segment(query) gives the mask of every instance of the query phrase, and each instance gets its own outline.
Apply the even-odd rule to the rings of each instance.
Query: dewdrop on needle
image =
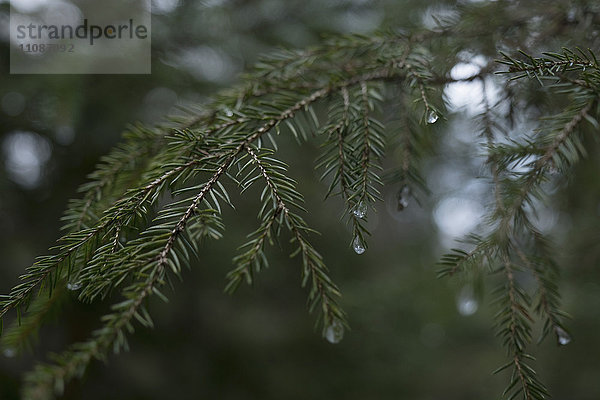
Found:
[[[365,203],[361,201],[355,208],[353,211],[354,216],[361,219],[365,217],[367,213],[367,207]]]
[[[359,236],[356,236],[353,242],[353,248],[355,252],[359,255],[363,254],[365,251],[366,250],[363,243]]]
[[[325,332],[325,339],[329,342],[333,344],[337,344],[343,339],[344,333],[344,328],[342,324],[338,321],[334,320],[327,328]]]

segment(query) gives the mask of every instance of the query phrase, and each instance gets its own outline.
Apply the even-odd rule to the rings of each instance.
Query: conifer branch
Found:
[[[96,332],[93,338],[84,343],[73,345],[70,350],[55,358],[55,365],[40,365],[31,373],[26,378],[27,385],[25,391],[27,398],[52,398],[52,393],[61,394],[65,383],[82,374],[89,363],[94,358],[103,358],[106,351],[112,346],[115,352],[127,347],[124,331],[133,332],[132,318],[136,318],[144,327],[153,325],[147,310],[141,306],[145,299],[158,291],[158,287],[164,285],[167,267],[171,268],[175,274],[179,274],[176,258],[170,258],[176,242],[194,215],[198,213],[198,206],[203,202],[218,180],[225,172],[235,157],[230,156],[225,161],[214,173],[210,179],[195,197],[169,233],[164,244],[158,253],[153,258],[147,259],[145,254],[142,258],[144,268],[137,273],[144,279],[140,282],[133,284],[124,290],[123,295],[127,300],[116,304],[112,308],[113,313],[103,316],[104,327]],[[213,210],[203,210],[200,215],[204,214],[209,218],[213,214]],[[164,219],[171,217],[168,213],[159,218]],[[215,236],[214,232],[208,232]]]
[[[511,399],[521,394],[523,400],[531,400],[544,399],[548,394],[547,388],[539,380],[534,370],[526,363],[525,359],[535,360],[525,351],[527,344],[531,342],[531,324],[533,320],[529,314],[528,310],[530,303],[529,297],[523,289],[518,286],[508,254],[504,253],[501,257],[503,261],[502,269],[505,274],[507,282],[501,285],[498,290],[499,296],[497,300],[502,310],[496,314],[498,333],[511,358],[509,363],[495,371],[495,374],[511,366],[513,370],[510,382],[503,394],[506,398]]]
[[[11,352],[20,353],[26,350],[31,350],[34,345],[41,327],[60,311],[61,306],[65,303],[66,293],[65,288],[59,285],[52,292],[49,297],[46,293],[42,293],[35,298],[29,307],[28,313],[18,321],[14,321],[12,325],[5,331],[0,340],[1,347]]]
[[[317,163],[317,169],[325,168],[321,176],[321,180],[325,179],[327,176],[332,175],[332,179],[325,196],[327,198],[334,194],[337,187],[345,202],[350,198],[350,188],[354,179],[351,174],[350,168],[348,160],[351,155],[351,149],[346,139],[348,127],[350,124],[350,95],[346,86],[340,90],[342,101],[334,101],[329,111],[329,115],[331,120],[324,128],[323,134],[327,135],[327,141],[321,146],[325,149],[322,154]]]
[[[482,134],[487,139],[488,159],[494,191],[495,205],[489,220],[493,230],[485,239],[471,236],[471,243],[476,247],[470,252],[457,249],[442,258],[440,275],[451,275],[466,267],[478,268],[478,263],[492,265],[499,260],[507,282],[499,286],[497,300],[500,310],[496,316],[498,333],[507,349],[511,361],[496,371],[498,372],[511,367],[513,372],[504,394],[509,400],[521,394],[523,400],[538,400],[548,396],[548,392],[526,360],[535,359],[526,352],[526,346],[531,343],[531,326],[533,319],[528,312],[531,306],[530,297],[519,285],[514,272],[513,256],[520,259],[527,271],[533,275],[537,284],[537,303],[534,310],[545,320],[541,340],[551,331],[555,332],[560,344],[568,343],[570,339],[561,322],[560,300],[558,294],[555,276],[549,277],[552,262],[547,255],[537,256],[526,253],[519,242],[533,243],[533,252],[545,251],[545,240],[529,219],[527,207],[535,209],[534,199],[540,199],[544,194],[540,185],[546,181],[553,168],[563,171],[577,162],[583,150],[575,134],[582,121],[595,119],[588,115],[596,103],[596,96],[573,89],[568,92],[577,98],[576,104],[564,112],[547,120],[545,125],[538,130],[539,134],[528,138],[524,144],[514,142],[508,145],[501,145],[496,143],[494,130],[499,129],[486,95],[485,81],[481,79],[484,94],[483,101],[484,110],[481,117],[483,127]],[[524,172],[512,171],[513,166],[525,167]],[[471,262],[474,255],[479,255],[476,263]]]
[[[302,278],[302,286],[306,286],[310,279],[311,285],[308,303],[311,312],[319,305],[321,305],[324,327],[324,331],[335,321],[346,325],[343,313],[337,304],[336,298],[340,296],[339,290],[333,283],[327,274],[327,269],[320,255],[305,237],[305,233],[312,231],[300,216],[293,212],[290,207],[302,209],[298,202],[303,200],[301,196],[295,189],[293,183],[278,171],[285,170],[285,166],[281,164],[271,157],[260,156],[249,146],[245,146],[246,150],[250,156],[252,163],[258,167],[259,174],[265,182],[271,198],[265,198],[263,211],[267,203],[271,204],[271,210],[265,214],[266,219],[259,230],[259,235],[257,239],[248,243],[243,247],[253,246],[248,254],[243,255],[237,260],[243,262],[230,276],[230,290],[238,285],[243,275],[248,279],[252,274],[251,269],[256,262],[258,256],[263,257],[262,250],[265,238],[270,236],[271,227],[281,214],[279,225],[285,225],[292,235],[292,241],[298,245],[297,249],[293,254],[301,254],[303,263]]]
[[[87,343],[79,344],[57,357],[55,365],[39,365],[27,378],[27,393],[47,393],[53,387],[60,393],[65,382],[81,374],[93,358],[101,358],[111,344],[115,351],[127,346],[124,330],[133,331],[132,318],[137,319],[144,327],[153,325],[148,313],[141,305],[150,294],[158,294],[158,287],[164,284],[168,269],[178,276],[180,272],[180,257],[174,249],[192,217],[196,214],[201,203],[211,206],[206,197],[211,194],[214,206],[219,209],[217,199],[212,194],[219,180],[245,149],[283,121],[294,117],[297,112],[337,90],[369,80],[390,79],[391,71],[388,67],[354,77],[310,93],[276,115],[270,117],[250,135],[240,139],[235,136],[220,142],[218,148],[227,149],[213,154],[204,152],[205,158],[193,159],[177,166],[167,165],[169,169],[128,195],[105,213],[106,217],[74,246],[73,251],[104,231],[111,232],[105,245],[99,246],[91,265],[83,274],[85,284],[81,297],[91,299],[131,277],[136,281],[125,288],[123,294],[126,300],[113,306],[112,313],[103,317],[104,325]],[[117,238],[121,228],[120,221],[128,225],[132,219],[145,204],[154,202],[169,180],[185,181],[191,177],[181,174],[200,165],[202,170],[214,163],[210,159],[222,160],[212,169],[212,177],[200,189],[187,209],[180,211],[181,201],[177,201],[160,213],[156,220],[157,225],[152,225],[142,233],[139,239],[132,240],[115,252]],[[339,321],[344,323],[343,314],[335,302],[340,293],[326,274],[326,268],[321,257],[306,239],[303,232],[308,230],[303,221],[289,212],[289,208],[281,209],[303,259],[303,287],[310,279],[309,310],[321,304],[324,324],[330,324]],[[217,226],[215,210],[209,207],[199,214]],[[217,127],[213,132],[248,122],[244,117]],[[105,266],[112,265],[109,278],[98,279],[99,272],[109,273]],[[178,221],[167,233],[168,221],[178,216]],[[220,236],[214,228],[208,228],[206,234],[212,237]],[[172,142],[173,149],[179,149],[180,138]],[[43,273],[50,274],[55,265],[50,265]],[[27,290],[32,290],[38,282],[31,282]],[[106,262],[120,259],[117,265]],[[12,307],[14,303],[7,303],[6,310]],[[283,197],[279,197],[279,207],[283,203]],[[184,193],[192,187],[174,193]],[[206,137],[207,144],[213,139]]]
[[[454,249],[441,259],[440,277],[486,267],[503,275],[497,298],[496,329],[509,355],[509,362],[498,370],[511,368],[512,376],[504,394],[510,399],[520,395],[526,400],[540,400],[549,394],[529,364],[533,357],[528,353],[533,321],[531,308],[544,320],[542,338],[553,329],[560,341],[566,339],[553,259],[545,247],[547,242],[530,218],[538,200],[544,196],[543,184],[554,169],[563,174],[586,152],[577,134],[584,120],[598,128],[596,118],[599,66],[592,52],[566,50],[537,59],[523,54],[525,61],[506,56],[499,62],[509,67],[507,73],[551,80],[575,105],[544,121],[539,130],[522,141],[497,142],[502,119],[485,94],[490,66],[465,79],[441,78],[428,48],[434,41],[461,28],[457,25],[415,35],[383,34],[332,39],[324,45],[301,51],[281,51],[262,59],[241,84],[216,96],[209,104],[186,119],[151,130],[141,127],[130,129],[126,142],[104,158],[83,188],[83,199],[72,202],[64,218],[66,232],[50,256],[42,257],[23,274],[22,282],[0,301],[0,324],[7,311],[16,309],[18,317],[31,306],[19,329],[10,330],[4,341],[22,348],[64,290],[65,282],[76,279],[81,288],[79,300],[92,301],[116,291],[123,297],[102,319],[102,326],[85,342],[71,346],[50,364],[40,364],[26,377],[26,398],[51,399],[71,379],[82,374],[93,359],[103,359],[111,348],[116,352],[127,348],[127,334],[133,333],[135,321],[147,328],[154,325],[145,304],[152,295],[167,300],[160,290],[173,277],[181,277],[182,266],[189,266],[203,240],[222,237],[221,204],[233,205],[223,182],[228,178],[240,185],[242,193],[256,182],[263,182],[258,227],[249,237],[228,276],[226,291],[233,292],[243,281],[252,284],[255,275],[269,264],[264,249],[287,229],[293,248],[292,256],[302,258],[301,286],[308,289],[308,310],[319,310],[317,320],[327,341],[337,342],[347,322],[338,302],[341,295],[322,258],[309,240],[311,229],[301,216],[303,197],[287,174],[287,166],[263,143],[269,138],[276,150],[274,135],[286,128],[300,142],[316,131],[326,137],[317,165],[322,169],[322,179],[331,179],[325,198],[338,193],[345,204],[345,214],[352,225],[354,251],[364,253],[367,213],[380,200],[382,159],[396,137],[401,147],[401,164],[388,175],[407,188],[426,188],[418,163],[432,137],[423,126],[439,119],[440,86],[455,81],[480,81],[484,87],[484,111],[479,117],[495,199],[488,220],[490,233],[466,237],[470,250]],[[384,128],[379,107],[388,85],[400,91],[398,104],[402,105],[401,129]],[[537,284],[535,304],[521,285],[517,272],[520,267],[533,275]],[[321,125],[315,109],[328,99],[327,124]]]
[[[94,223],[99,219],[98,210],[93,208],[95,203],[103,201],[110,201],[113,196],[109,196],[107,187],[112,186],[115,192],[119,191],[118,196],[135,180],[136,171],[141,171],[146,166],[145,162],[151,155],[155,155],[164,137],[156,132],[146,130],[141,127],[133,127],[123,135],[127,141],[102,159],[95,172],[87,177],[92,181],[80,187],[79,191],[85,193],[83,200],[73,200],[63,220],[68,222],[62,229],[73,231],[78,231],[84,228],[89,228],[88,223]],[[119,185],[119,181],[124,181],[124,189]],[[141,166],[139,160],[142,160]]]
[[[558,344],[566,344],[571,340],[562,321],[567,315],[560,307],[561,300],[558,289],[557,280],[557,267],[550,257],[545,254],[528,256],[520,246],[515,246],[515,251],[518,257],[526,268],[530,271],[535,280],[537,285],[536,292],[537,301],[535,306],[535,310],[544,320],[542,331],[538,343],[542,341],[550,332],[554,332],[556,336]],[[539,249],[543,246],[536,243],[540,242],[545,242],[544,238],[537,234],[535,239],[537,251],[545,253],[545,249]]]

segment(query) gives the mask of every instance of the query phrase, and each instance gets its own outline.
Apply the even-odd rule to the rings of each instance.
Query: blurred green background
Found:
[[[351,236],[341,219],[342,207],[338,199],[322,202],[326,186],[318,181],[314,166],[319,143],[299,145],[282,139],[281,151],[307,200],[308,222],[323,234],[315,240],[343,294],[342,302],[352,328],[341,343],[333,346],[321,338],[306,311],[306,293],[300,287],[299,264],[278,247],[270,248],[271,268],[261,273],[254,288],[242,287],[234,297],[222,293],[236,248],[256,225],[257,198],[235,198],[238,210],[225,212],[226,239],[205,244],[200,259],[177,285],[168,305],[153,300],[154,330],[139,329],[130,341],[132,352],[111,358],[108,367],[96,361],[83,380],[69,386],[65,399],[370,399],[497,399],[508,377],[490,375],[506,359],[492,328],[494,310],[488,292],[494,281],[485,280],[474,292],[466,280],[436,280],[435,261],[462,235],[468,233],[484,212],[488,190],[476,177],[483,173],[481,150],[471,119],[479,106],[472,100],[479,87],[447,86],[444,94],[450,112],[434,128],[436,154],[424,160],[424,171],[433,194],[419,205],[413,200],[401,214],[393,204],[398,187],[384,187],[384,202],[370,218],[372,234],[367,252],[359,257],[351,250]],[[103,75],[9,75],[8,2],[0,1],[0,293],[7,293],[18,281],[19,273],[59,237],[60,217],[69,198],[78,197],[76,190],[103,154],[115,144],[129,122],[153,123],[175,106],[201,102],[217,90],[229,85],[263,53],[277,46],[296,48],[318,43],[325,35],[371,32],[382,29],[412,29],[432,23],[432,15],[454,16],[467,3],[384,0],[204,0],[154,0],[152,21],[153,73],[147,76]],[[560,186],[539,219],[546,232],[553,234],[563,271],[561,286],[565,308],[574,318],[568,325],[575,339],[568,346],[558,347],[552,337],[532,350],[538,357],[538,371],[558,400],[600,399],[600,349],[597,338],[600,327],[600,161],[596,131],[585,135],[589,155],[566,185]],[[472,24],[489,25],[490,36],[469,38],[472,52],[438,49],[448,69],[462,75],[504,50],[500,31],[525,42],[547,35],[530,47],[537,52],[579,44],[598,49],[598,7],[592,1],[559,2],[535,6],[535,2],[477,2],[482,16]],[[87,336],[108,304],[83,305],[73,297],[60,317],[42,331],[40,344],[33,353],[14,357],[0,354],[0,399],[17,399],[21,374],[50,352]],[[535,20],[541,13],[551,14],[559,30]],[[510,29],[494,31],[509,18],[525,22]],[[521,110],[522,120],[538,116],[529,109]],[[508,16],[509,5],[523,14]]]

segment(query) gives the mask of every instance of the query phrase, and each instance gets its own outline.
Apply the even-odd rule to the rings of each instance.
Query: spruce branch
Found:
[[[322,180],[329,176],[332,176],[325,198],[327,198],[335,194],[340,194],[346,202],[350,196],[350,187],[355,178],[351,174],[349,163],[349,159],[351,156],[352,150],[346,139],[350,122],[350,95],[347,88],[343,87],[340,91],[341,96],[341,101],[332,101],[328,114],[330,118],[328,124],[324,126],[322,134],[328,136],[322,147],[324,150],[318,160],[316,169],[325,169],[320,178]]]
[[[108,217],[100,219],[92,228],[88,228],[76,230],[83,222],[83,218],[90,206],[92,197],[87,198],[82,209],[86,210],[67,214],[66,220],[72,219],[75,223],[66,225],[66,229],[75,229],[72,233],[68,233],[59,240],[59,244],[55,249],[59,252],[55,255],[42,257],[22,275],[21,279],[25,282],[13,288],[7,298],[0,303],[0,320],[11,309],[19,308],[26,306],[34,292],[40,285],[45,284],[51,293],[57,280],[66,270],[68,279],[78,258],[83,257],[83,265],[87,264],[93,254],[107,238],[111,236],[111,232],[120,230],[120,226],[127,223],[127,219],[137,214],[144,209],[149,198],[155,200],[165,181],[173,175],[198,163],[198,161],[192,161],[184,166],[176,168],[149,183],[141,189],[122,199],[107,212]],[[102,168],[98,171],[108,171],[108,175],[102,176],[101,172],[97,173],[95,177],[103,176],[88,188],[90,192],[95,194],[108,183],[116,170],[111,169],[103,170]],[[125,152],[117,149],[116,154],[130,156]],[[112,215],[109,211],[115,211]]]
[[[87,177],[91,181],[81,186],[79,191],[85,193],[82,200],[72,200],[66,213],[62,220],[66,222],[62,229],[70,231],[78,231],[84,228],[90,228],[89,223],[94,224],[99,218],[99,214],[104,210],[95,208],[96,203],[107,203],[114,199],[115,193],[119,197],[136,178],[140,171],[144,170],[148,158],[156,153],[164,137],[158,133],[138,126],[130,128],[123,136],[126,141],[112,150],[110,154],[102,158],[95,171]],[[114,188],[111,194],[110,187]]]
[[[450,250],[451,252],[443,255],[438,263],[440,267],[437,272],[438,278],[455,276],[456,274],[464,272],[476,271],[485,265],[493,266],[493,255],[494,247],[492,242],[488,238],[487,240],[475,234],[472,234],[462,241],[473,248],[469,252],[459,248],[454,248]]]
[[[21,326],[10,330],[4,341],[22,348],[64,290],[65,282],[77,279],[80,300],[92,301],[116,292],[122,297],[101,320],[102,325],[87,341],[71,346],[49,364],[40,364],[26,377],[25,398],[49,399],[62,392],[65,384],[85,371],[91,361],[127,348],[127,335],[134,332],[136,321],[145,328],[154,326],[146,305],[153,294],[166,301],[162,288],[198,255],[201,241],[223,236],[222,204],[232,205],[225,183],[228,178],[240,186],[242,193],[260,181],[262,189],[258,226],[233,260],[236,266],[227,276],[226,291],[232,292],[244,281],[252,285],[255,275],[269,264],[264,249],[286,230],[293,248],[291,256],[301,258],[301,286],[308,289],[308,312],[318,311],[317,324],[322,323],[322,333],[331,343],[339,340],[347,321],[339,304],[340,290],[330,277],[322,256],[308,239],[313,231],[302,217],[303,199],[295,181],[287,175],[287,166],[265,144],[268,139],[277,150],[274,136],[286,128],[301,143],[317,132],[326,137],[316,166],[322,170],[322,179],[330,179],[325,197],[340,195],[345,204],[345,214],[352,225],[354,249],[364,253],[367,213],[380,200],[382,160],[396,137],[402,150],[400,166],[387,175],[405,188],[426,188],[418,161],[432,139],[424,125],[433,123],[440,117],[435,96],[447,82],[480,80],[484,88],[492,67],[485,67],[476,75],[463,79],[441,78],[428,48],[434,41],[460,29],[457,25],[415,35],[379,34],[328,40],[325,44],[303,51],[279,51],[261,60],[240,85],[223,92],[191,116],[153,129],[131,127],[125,142],[104,158],[83,189],[83,198],[72,202],[64,218],[66,232],[50,256],[42,257],[22,275],[22,282],[0,301],[0,324],[7,311],[15,309]],[[542,338],[552,331],[565,341],[555,267],[545,239],[531,220],[537,201],[545,196],[543,185],[554,171],[565,174],[586,152],[577,133],[584,120],[598,128],[595,114],[600,77],[598,64],[592,52],[564,50],[562,54],[549,52],[541,59],[522,54],[524,61],[505,55],[501,63],[508,66],[507,73],[553,80],[549,89],[568,96],[574,105],[543,121],[539,130],[522,140],[498,141],[503,118],[484,94],[484,111],[479,117],[494,194],[493,207],[488,217],[489,233],[467,236],[468,250],[454,249],[442,258],[439,276],[450,276],[487,267],[503,275],[497,293],[496,328],[510,359],[500,370],[510,367],[512,374],[505,394],[509,400],[520,395],[526,400],[540,400],[549,394],[531,366],[532,308],[544,322]],[[400,91],[397,103],[402,106],[401,129],[385,128],[380,109],[388,86]],[[534,302],[519,280],[520,269],[533,275],[537,284]],[[328,101],[327,123],[320,124],[317,106]]]
[[[34,299],[29,307],[28,313],[21,318],[20,321],[14,321],[10,327],[4,332],[0,341],[0,346],[6,350],[17,353],[21,353],[27,350],[31,350],[34,345],[39,333],[40,328],[58,314],[66,299],[66,289],[60,283],[52,292],[50,296],[46,293],[41,293]]]
[[[558,345],[567,344],[571,339],[567,332],[563,322],[563,318],[568,318],[568,316],[561,308],[561,300],[557,284],[558,278],[558,267],[548,254],[547,245],[547,240],[537,233],[534,240],[535,249],[539,253],[530,255],[525,253],[521,246],[515,246],[515,252],[527,270],[531,273],[535,280],[537,285],[536,292],[536,303],[534,308],[536,312],[544,320],[542,331],[538,343],[542,342],[547,335],[552,332],[556,335]]]
[[[489,224],[493,229],[484,239],[471,235],[472,252],[456,249],[442,258],[440,276],[451,275],[466,268],[476,268],[484,264],[501,266],[496,270],[504,273],[505,281],[498,289],[496,324],[497,330],[511,360],[496,371],[513,368],[509,384],[504,392],[505,398],[512,399],[520,395],[525,400],[538,400],[549,396],[548,391],[529,363],[535,358],[525,351],[531,340],[531,326],[534,320],[530,313],[532,307],[545,322],[540,340],[553,330],[561,344],[571,341],[561,321],[565,314],[560,309],[560,303],[552,259],[547,252],[547,241],[530,220],[529,214],[535,209],[535,201],[542,199],[545,195],[542,185],[554,170],[565,172],[574,165],[585,152],[576,134],[583,120],[596,121],[589,114],[597,102],[597,95],[575,86],[563,91],[576,99],[575,104],[562,113],[546,119],[534,135],[527,137],[523,143],[512,141],[507,144],[497,144],[495,131],[501,130],[486,95],[483,99],[484,110],[480,118],[488,152],[487,163],[490,169],[494,195],[494,207],[489,216]],[[532,274],[536,281],[536,305],[532,306],[530,296],[520,285],[515,274],[515,258],[520,260],[525,270]],[[512,69],[526,67],[511,59]],[[481,79],[483,86],[485,94],[485,81]],[[526,249],[522,243],[531,244]]]
[[[578,161],[582,147],[577,144],[577,140],[573,135],[578,125],[582,122],[594,103],[593,101],[575,105],[573,109],[562,115],[556,117],[556,122],[562,122],[559,130],[551,133],[551,142],[540,149],[541,155],[536,160],[526,164],[529,168],[525,173],[517,174],[516,179],[503,179],[501,190],[504,204],[496,208],[499,224],[499,229],[509,230],[520,223],[525,225],[529,225],[524,209],[524,205],[531,205],[533,198],[539,198],[543,195],[540,191],[540,185],[545,182],[552,168],[566,169]]]
[[[142,305],[146,298],[158,292],[160,286],[164,285],[168,269],[178,275],[180,271],[177,257],[173,252],[177,240],[195,215],[210,220],[217,226],[214,211],[210,209],[204,210],[197,209],[232,162],[233,157],[229,157],[215,172],[211,178],[194,198],[173,227],[168,233],[162,247],[155,247],[163,241],[154,239],[149,245],[156,248],[131,261],[144,266],[136,273],[142,280],[127,287],[123,292],[125,300],[112,306],[112,313],[103,317],[104,327],[96,331],[93,338],[84,343],[73,345],[71,349],[56,357],[54,365],[39,365],[26,378],[25,398],[53,398],[52,393],[61,394],[65,384],[70,380],[81,375],[93,358],[103,358],[107,350],[112,347],[114,352],[128,347],[124,330],[132,333],[134,329],[131,322],[134,318],[144,326],[153,326],[152,321],[146,309]],[[214,228],[205,229],[206,221],[201,221],[202,231],[213,237],[220,237],[218,231]],[[173,212],[169,208],[156,220],[163,223],[172,218]],[[145,232],[164,231],[166,226],[162,224],[151,228]]]
[[[594,53],[588,48],[586,52],[578,48],[575,51],[567,48],[563,48],[563,53],[545,52],[546,57],[534,57],[522,51],[519,53],[525,60],[519,60],[506,54],[501,52],[503,58],[496,62],[509,66],[508,71],[499,72],[503,74],[512,73],[521,73],[510,79],[519,79],[525,77],[530,77],[555,76],[560,77],[568,72],[575,71],[579,71],[584,72],[588,69],[592,69],[597,73],[600,67]]]
[[[507,253],[499,255],[503,261],[501,268],[506,276],[506,282],[497,289],[498,297],[496,301],[500,307],[500,311],[496,315],[498,334],[507,350],[511,361],[494,372],[497,373],[511,366],[512,370],[510,382],[503,394],[508,399],[512,399],[519,395],[525,400],[534,400],[543,399],[549,395],[546,387],[538,378],[534,370],[525,360],[534,360],[534,357],[526,352],[526,347],[531,341],[531,325],[533,320],[529,313],[530,299],[526,292],[519,286],[514,273],[514,268]]]
[[[171,162],[144,178],[146,182],[105,211],[105,215],[94,228],[75,235],[76,244],[61,255],[64,259],[80,247],[97,237],[102,241],[87,251],[82,278],[84,283],[81,298],[91,299],[130,279],[131,283],[122,290],[125,300],[112,306],[112,313],[103,317],[104,325],[89,341],[75,345],[55,359],[55,364],[38,366],[27,378],[27,394],[51,397],[52,387],[60,394],[64,384],[82,373],[93,358],[101,358],[111,346],[115,352],[127,347],[125,331],[133,332],[132,320],[135,319],[144,326],[153,326],[149,314],[142,304],[152,293],[164,297],[157,289],[168,280],[168,273],[179,275],[181,271],[181,259],[189,263],[187,254],[195,251],[195,245],[186,245],[198,241],[198,233],[186,240],[187,225],[195,214],[207,220],[202,222],[196,227],[203,236],[220,237],[220,223],[217,218],[220,208],[217,197],[228,198],[219,180],[250,144],[312,104],[336,91],[368,81],[394,78],[395,71],[386,67],[333,83],[306,95],[276,113],[265,113],[261,119],[266,120],[249,135],[226,135],[234,127],[245,127],[252,119],[239,117],[213,127],[208,136],[198,136],[185,130],[178,130],[167,140],[169,145],[165,151],[156,156],[154,163],[174,155],[175,163]],[[325,331],[330,324],[344,323],[343,312],[335,302],[340,293],[326,273],[326,268],[320,256],[304,236],[309,230],[301,218],[290,212],[287,204],[282,214],[303,259],[302,282],[304,287],[310,279],[309,308],[312,312],[320,303]],[[175,190],[173,194],[177,196],[193,190],[200,190],[193,198],[176,201],[159,212],[155,222],[138,237],[121,246],[117,244],[122,227],[131,225],[136,219],[148,214],[148,207],[156,202],[161,193],[176,182],[181,185],[195,176],[195,172],[212,172],[211,178],[204,184]],[[42,270],[38,281],[30,280],[25,288],[29,292],[57,267],[56,263],[50,263]],[[188,156],[179,157],[183,145],[187,155],[199,151],[202,157],[185,161]],[[14,296],[5,304],[4,312],[13,307],[20,298]],[[198,149],[198,139],[205,142],[206,150]],[[181,203],[191,200],[191,204],[184,210]],[[202,203],[206,207],[203,211],[198,209]],[[279,196],[281,206],[284,198]]]
[[[293,181],[281,173],[287,167],[272,157],[270,153],[258,155],[253,147],[247,146],[245,148],[250,157],[252,162],[258,169],[258,174],[264,181],[270,196],[265,196],[263,191],[264,204],[259,216],[263,215],[264,220],[258,232],[258,237],[242,247],[251,247],[249,251],[236,259],[241,264],[229,276],[230,282],[228,286],[230,290],[235,289],[244,276],[251,284],[252,268],[265,257],[262,249],[266,238],[270,237],[273,224],[282,215],[278,224],[286,227],[292,235],[292,241],[298,246],[291,256],[301,254],[303,265],[301,280],[303,288],[310,281],[311,285],[308,301],[310,312],[314,310],[320,305],[323,322],[323,332],[336,321],[341,324],[346,325],[343,313],[336,300],[341,294],[327,273],[327,269],[321,256],[307,239],[306,234],[312,231],[301,216],[296,213],[291,208],[304,210],[298,203],[302,201],[302,197],[295,189]],[[269,206],[270,210],[266,212],[262,211]]]

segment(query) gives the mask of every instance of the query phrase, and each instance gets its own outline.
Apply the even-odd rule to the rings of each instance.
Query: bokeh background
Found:
[[[508,377],[490,375],[506,358],[492,327],[493,315],[489,292],[494,279],[436,280],[435,264],[441,254],[477,225],[485,211],[488,189],[480,180],[484,158],[472,121],[483,95],[478,82],[444,87],[448,113],[433,129],[435,151],[422,162],[433,195],[399,213],[394,205],[397,187],[384,187],[384,201],[369,218],[372,234],[367,252],[359,257],[350,249],[351,235],[340,218],[343,210],[338,200],[322,201],[326,188],[314,170],[318,142],[299,145],[283,140],[281,150],[306,197],[309,223],[323,234],[316,241],[341,291],[351,327],[340,344],[332,345],[321,338],[306,311],[306,293],[300,288],[298,264],[277,247],[270,250],[271,268],[261,273],[254,288],[242,287],[235,296],[224,295],[225,276],[237,246],[256,225],[256,199],[236,198],[238,212],[226,211],[227,239],[206,244],[198,261],[169,295],[171,304],[152,301],[155,330],[139,329],[131,340],[131,352],[110,359],[108,366],[96,361],[83,379],[67,387],[66,399],[366,399],[459,400],[497,398]],[[152,0],[153,73],[147,76],[91,75],[10,75],[8,68],[8,1],[0,0],[0,293],[7,293],[18,281],[18,275],[59,237],[60,215],[101,156],[117,143],[127,124],[138,121],[153,125],[173,107],[201,102],[217,90],[231,84],[263,53],[279,46],[299,48],[320,42],[324,36],[348,33],[367,33],[383,29],[413,29],[434,23],[433,15],[457,17],[465,5],[480,7],[482,16],[471,23],[490,28],[490,35],[471,38],[472,50],[458,54],[451,49],[439,49],[454,78],[476,73],[508,45],[503,35],[510,35],[538,51],[581,45],[598,50],[598,6],[588,1],[558,1],[543,5],[519,1],[478,2],[369,0]],[[597,400],[600,396],[600,267],[600,161],[596,131],[585,132],[588,155],[566,184],[558,185],[538,222],[554,239],[563,270],[561,284],[565,309],[574,317],[569,325],[574,341],[560,348],[551,337],[532,350],[538,357],[538,371],[558,400]],[[0,399],[17,399],[22,374],[50,351],[60,351],[68,343],[84,339],[108,304],[81,305],[73,295],[57,320],[42,330],[39,344],[29,355],[0,354]],[[516,130],[530,130],[537,112],[527,107]],[[45,0],[14,0],[22,6],[37,7]],[[493,31],[513,18],[515,30]],[[485,95],[493,97],[495,81],[490,79]],[[508,5],[521,13],[509,16]]]

